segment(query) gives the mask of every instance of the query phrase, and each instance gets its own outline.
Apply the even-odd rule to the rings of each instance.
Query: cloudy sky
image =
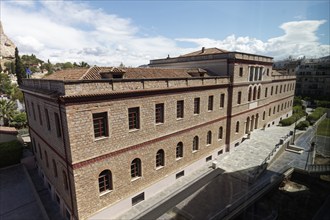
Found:
[[[144,64],[148,64],[150,59],[165,58],[168,54],[172,57],[198,50],[202,47],[217,47],[223,49],[271,56],[278,60],[293,56],[319,57],[330,55],[329,28],[329,1],[319,1],[315,0],[305,1],[227,1],[223,0],[213,1],[117,1],[110,0],[94,1],[39,1],[25,0],[13,1],[0,1],[0,16],[5,33],[14,41],[21,54],[34,54],[39,58],[53,63],[60,62],[77,62],[84,61],[92,65],[107,66],[116,66],[122,63],[127,66],[138,66]]]

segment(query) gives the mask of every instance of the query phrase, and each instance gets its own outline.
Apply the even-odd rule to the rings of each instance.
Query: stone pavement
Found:
[[[257,183],[253,185],[248,181],[252,171],[261,164],[279,142],[281,138],[285,138],[293,129],[294,125],[287,127],[271,127],[264,130],[256,130],[251,133],[251,137],[236,147],[231,149],[230,153],[226,153],[217,157],[217,164],[220,171],[213,170],[211,167],[211,162],[197,170],[191,175],[179,179],[176,183],[149,199],[138,204],[122,215],[115,219],[152,219],[156,218],[163,219],[169,219],[176,215],[185,218],[191,218],[200,219],[211,218],[236,200],[246,199],[246,196],[252,196],[253,190],[259,190],[263,186],[270,183],[290,166],[288,164],[297,159],[306,160],[306,154],[298,154],[290,152],[285,152],[286,160],[276,164],[259,178]],[[173,200],[173,196],[183,191],[187,191],[188,198]],[[199,182],[204,179],[205,185],[196,190],[194,184]],[[174,207],[164,214],[162,206]]]
[[[23,165],[16,165],[0,169],[0,219],[3,220],[32,220],[39,220],[48,219],[47,216],[35,191],[32,183]]]

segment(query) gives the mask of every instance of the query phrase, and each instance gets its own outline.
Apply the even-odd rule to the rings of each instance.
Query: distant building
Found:
[[[296,75],[297,80],[295,93],[297,96],[308,97],[314,99],[328,99],[329,101],[330,91],[328,88],[330,88],[330,56],[314,59],[308,59],[304,58],[295,60],[296,59],[291,59],[275,62],[272,68],[284,75]]]
[[[148,68],[128,68],[98,67],[71,69],[56,72],[43,79],[24,79],[21,88],[24,94],[34,152],[39,172],[48,187],[53,199],[59,204],[62,214],[69,219],[87,219],[97,213],[102,213],[112,219],[140,202],[148,199],[209,161],[215,159],[218,155],[229,152],[246,139],[253,130],[277,125],[279,121],[291,115],[295,85],[295,76],[281,74],[272,70],[273,59],[269,57],[238,52],[231,52],[214,48],[204,49],[180,57],[151,60]]]

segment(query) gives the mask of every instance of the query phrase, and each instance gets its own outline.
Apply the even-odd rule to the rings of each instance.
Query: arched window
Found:
[[[256,100],[257,91],[257,87],[254,87],[253,90],[253,100]]]
[[[236,127],[235,132],[238,133],[239,131],[239,121],[236,122]]]
[[[210,145],[212,142],[212,132],[210,131],[208,131],[207,136],[207,145]]]
[[[263,115],[263,120],[265,120],[265,118],[266,112],[264,110]]]
[[[223,137],[223,127],[221,127],[223,126],[219,127],[218,139],[222,139]]]
[[[65,190],[66,190],[70,189],[68,187],[68,181],[66,173],[63,169],[62,171],[63,179],[63,183]]]
[[[165,160],[164,154],[164,150],[161,149],[157,151],[156,156],[156,167],[163,167],[164,165],[164,158]]]
[[[257,97],[257,99],[260,99],[261,89],[260,85],[258,88]]]
[[[197,151],[199,148],[199,137],[197,136],[196,135],[193,139],[193,151]]]
[[[183,144],[184,143],[180,142],[177,144],[176,151],[176,158],[182,158],[183,156]]]
[[[133,178],[140,177],[142,172],[141,171],[141,160],[138,158],[134,159],[131,163],[131,177]]]
[[[249,87],[248,96],[248,101],[251,101],[252,91],[252,87]]]
[[[110,170],[106,170],[102,171],[99,175],[98,179],[99,187],[99,192],[101,193],[105,191],[111,190],[113,189],[112,186],[112,175]]]

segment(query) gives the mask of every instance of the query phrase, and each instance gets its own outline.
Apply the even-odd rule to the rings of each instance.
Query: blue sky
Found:
[[[198,50],[203,46],[208,47],[216,47],[228,50],[272,56],[277,60],[285,58],[291,55],[295,57],[301,56],[312,57],[326,56],[330,54],[329,31],[329,1],[178,1],[58,1],[21,1],[1,1],[1,19],[6,33],[17,45],[21,54],[35,54],[42,59],[54,62],[74,61],[78,62],[83,60],[89,63],[104,66],[124,64],[130,66],[136,66],[148,63],[150,59],[163,58],[169,53],[172,57]]]

